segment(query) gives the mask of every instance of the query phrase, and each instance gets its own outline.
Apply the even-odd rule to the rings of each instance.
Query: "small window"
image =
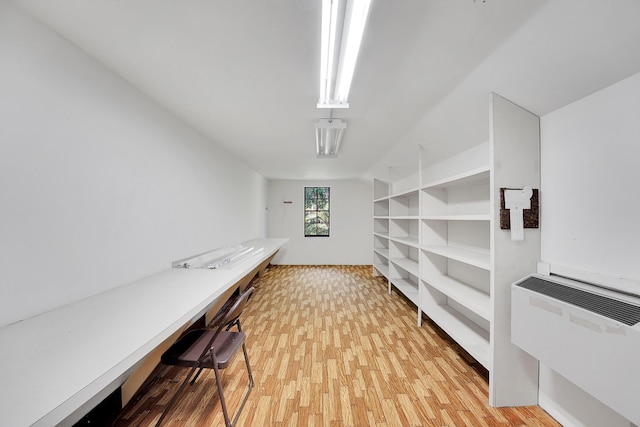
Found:
[[[330,187],[305,187],[304,190],[305,209],[304,214],[304,225],[305,237],[328,237],[330,230]]]

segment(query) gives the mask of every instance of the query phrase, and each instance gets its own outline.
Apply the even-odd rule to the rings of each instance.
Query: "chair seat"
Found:
[[[161,361],[164,364],[191,367],[197,365],[200,357],[216,331],[211,329],[197,329],[189,332],[168,349],[162,356]],[[225,369],[235,353],[242,345],[245,339],[245,334],[241,332],[221,331],[212,344],[218,364],[218,369]],[[210,357],[206,357],[200,366],[206,368],[213,368],[213,363]]]

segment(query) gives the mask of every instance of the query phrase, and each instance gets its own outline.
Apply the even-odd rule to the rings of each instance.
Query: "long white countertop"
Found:
[[[184,325],[200,317],[223,293],[276,252],[288,239],[256,239],[243,244],[264,249],[254,256],[247,257],[231,267],[215,269],[191,269],[171,268],[137,281],[4,327],[0,328],[0,425],[16,427],[27,426],[51,426],[59,424],[83,407],[95,405],[120,386],[145,356]]]

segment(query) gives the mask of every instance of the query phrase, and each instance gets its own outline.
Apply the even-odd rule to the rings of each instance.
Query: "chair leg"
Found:
[[[236,424],[239,417],[246,403],[254,385],[254,381],[251,370],[245,344],[243,342],[243,351],[248,374],[248,388],[246,393],[238,409],[233,421],[232,426]]]
[[[218,393],[222,408],[225,421],[225,425],[228,427],[233,427],[229,418],[223,391],[219,370],[216,362],[214,365],[214,369],[218,391]]]
[[[230,420],[223,392],[222,384],[219,370],[216,363],[214,363],[214,369],[219,396],[225,420],[225,424],[227,427],[231,427],[235,426],[252,390],[254,386],[254,381],[251,370],[245,344],[243,342],[243,352],[248,374],[248,389],[232,421]]]
[[[204,368],[201,367],[193,378],[190,383],[190,385],[193,385],[201,373]]]
[[[243,342],[243,351],[246,365],[248,373],[250,388],[253,388],[254,384],[252,373],[250,366],[247,352],[245,344]]]
[[[237,326],[239,332],[242,332],[239,319],[236,319],[236,320],[228,324],[225,330],[228,331],[234,326]]]
[[[183,381],[179,388],[173,396],[163,411],[159,419],[156,424],[156,427],[159,427],[171,408],[175,403],[180,395],[183,391],[190,378],[197,367],[192,367],[189,372]]]

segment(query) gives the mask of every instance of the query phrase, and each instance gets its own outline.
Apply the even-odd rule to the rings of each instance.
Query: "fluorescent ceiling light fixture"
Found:
[[[349,108],[348,97],[367,18],[372,0],[323,0],[322,7],[321,49],[320,96],[317,108]]]
[[[339,119],[321,119],[315,124],[316,140],[316,158],[336,158],[339,150],[344,132],[346,128],[346,123]]]

